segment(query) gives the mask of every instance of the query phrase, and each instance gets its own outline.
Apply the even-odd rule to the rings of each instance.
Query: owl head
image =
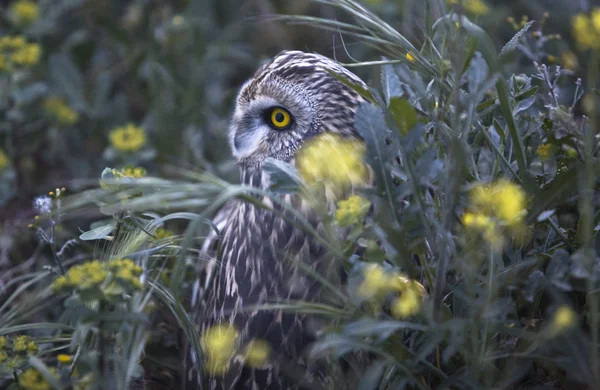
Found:
[[[330,74],[338,74],[366,88],[362,80],[335,62],[321,55],[296,51],[283,51],[260,68],[249,81],[244,84],[239,93],[231,123],[229,138],[233,154],[244,168],[260,167],[262,161],[269,157],[289,162],[305,141],[323,132],[334,132],[346,137],[359,137],[354,128],[354,114],[358,105],[362,100],[361,96]]]

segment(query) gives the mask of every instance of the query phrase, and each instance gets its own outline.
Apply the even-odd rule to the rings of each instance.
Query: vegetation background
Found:
[[[336,214],[323,216],[333,227],[352,226],[348,229],[332,229],[331,250],[344,259],[359,296],[338,291],[337,304],[288,308],[317,311],[332,321],[315,352],[345,357],[352,349],[365,349],[377,356],[360,380],[360,388],[597,388],[600,381],[600,299],[598,250],[597,133],[600,8],[593,1],[385,0],[346,1],[224,0],[163,1],[159,0],[21,0],[1,1],[0,22],[0,388],[126,388],[132,383],[149,388],[173,388],[182,384],[181,352],[189,344],[200,353],[200,340],[189,312],[200,287],[202,263],[196,251],[210,228],[205,222],[227,198],[244,195],[227,143],[227,127],[237,90],[262,62],[284,49],[313,50],[348,64],[374,91],[362,91],[374,104],[359,110],[357,122],[370,147],[366,158],[376,170],[380,188],[360,195],[381,210],[360,224],[356,203],[341,203]],[[302,188],[302,181],[290,167],[272,166],[282,179],[272,196]],[[356,242],[366,250],[362,258],[351,257]]]

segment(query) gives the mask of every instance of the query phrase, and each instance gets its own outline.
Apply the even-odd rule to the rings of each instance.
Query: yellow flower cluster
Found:
[[[400,296],[394,299],[391,307],[392,315],[398,318],[406,318],[416,314],[421,310],[424,297],[427,295],[425,288],[419,282],[410,279],[401,273],[395,272],[386,272],[383,267],[377,264],[371,264],[364,268],[364,278],[358,289],[358,294],[361,298],[366,299],[377,298],[392,293],[400,293]]]
[[[34,22],[39,18],[40,10],[38,5],[34,1],[28,0],[18,0],[12,4],[9,11],[11,18],[15,24],[20,25],[28,25]]]
[[[57,361],[62,364],[68,364],[72,362],[73,360],[71,356],[66,354],[60,354],[58,355],[57,356]]]
[[[473,188],[470,194],[470,205],[471,211],[466,212],[463,216],[462,222],[467,229],[481,232],[486,240],[496,249],[500,249],[504,243],[501,228],[506,228],[514,233],[522,231],[523,221],[526,214],[526,203],[525,194],[519,186],[507,180],[504,179],[492,184],[480,184]]]
[[[141,283],[139,278],[143,271],[142,267],[141,267],[136,264],[130,259],[118,259],[109,261],[108,266],[110,270],[114,273],[116,280],[122,284],[133,287],[135,289],[141,289],[142,287]]]
[[[581,13],[573,17],[572,24],[572,29],[573,35],[576,41],[582,49],[592,49],[596,50],[600,49],[600,8],[594,8],[589,16],[588,15]]]
[[[548,143],[546,143],[541,145],[537,148],[536,153],[540,158],[543,162],[548,160],[554,155],[555,149],[553,145]]]
[[[218,324],[206,330],[201,337],[200,341],[205,355],[205,369],[212,375],[222,375],[227,371],[231,359],[237,351],[239,335],[239,331],[234,327],[229,324]],[[263,366],[269,359],[271,348],[267,341],[256,339],[249,342],[245,347],[243,351],[243,355],[244,361],[247,366],[257,368]]]
[[[342,227],[347,227],[357,223],[360,223],[370,208],[370,202],[362,197],[357,195],[352,195],[347,199],[338,202],[335,214],[335,219],[337,224]]]
[[[551,335],[557,335],[563,333],[570,328],[575,325],[577,321],[577,317],[574,311],[570,307],[566,305],[562,305],[555,312],[550,325],[550,331]]]
[[[174,236],[173,232],[167,229],[161,228],[157,228],[153,233],[154,239],[158,241],[161,240]]]
[[[39,62],[41,55],[41,47],[35,43],[28,43],[23,36],[5,36],[0,38],[0,72],[5,71],[11,71],[17,68],[25,68],[33,66]]]
[[[47,381],[40,373],[37,369],[33,368],[28,368],[19,375],[19,384],[22,389],[27,390],[51,390],[52,388],[50,384]],[[48,368],[49,372],[58,379],[58,374],[54,368]]]
[[[117,259],[109,261],[106,265],[99,260],[95,260],[76,266],[70,268],[66,275],[57,278],[52,285],[53,291],[84,290],[100,289],[109,275],[109,271],[113,273],[115,280],[120,284],[135,289],[140,289],[142,286],[139,277],[144,270],[129,259]]]
[[[201,338],[201,344],[204,351],[206,360],[205,368],[211,375],[220,375],[224,374],[228,367],[231,358],[236,348],[237,340],[239,336],[239,332],[232,326],[228,324],[220,324],[206,330]]]
[[[29,336],[23,335],[19,335],[21,336],[16,336],[13,340],[13,352],[18,353],[29,353],[34,354],[39,350],[38,345]]]
[[[66,274],[56,279],[52,285],[54,291],[72,290],[73,289],[87,290],[95,288],[100,288],[108,276],[108,273],[103,263],[98,260],[94,260],[83,264],[71,267]]]
[[[481,0],[463,0],[462,5],[467,12],[473,15],[484,15],[490,13],[490,8],[486,3]],[[447,5],[455,5],[460,2],[457,0],[447,0]]]
[[[10,161],[8,157],[5,152],[1,149],[0,150],[0,172],[1,172],[10,165]]]
[[[17,367],[23,360],[27,358],[27,355],[32,355],[37,353],[39,349],[37,344],[31,337],[24,335],[18,335],[11,339],[12,341],[10,350],[7,349],[9,345],[9,341],[5,336],[0,336],[0,367],[5,364]],[[9,362],[10,355],[12,358]]]
[[[363,143],[357,140],[348,139],[336,134],[324,133],[309,141],[299,150],[296,162],[297,168],[303,179],[310,185],[321,183],[334,190],[343,190],[351,187],[365,184],[368,178],[368,170],[363,161],[365,152],[365,147]]]
[[[112,146],[118,151],[131,153],[139,151],[146,143],[146,136],[143,128],[128,123],[127,125],[116,128],[111,131],[109,136]]]
[[[57,124],[66,126],[74,124],[80,118],[77,112],[67,105],[63,99],[59,97],[49,97],[44,100],[43,106],[45,111]]]

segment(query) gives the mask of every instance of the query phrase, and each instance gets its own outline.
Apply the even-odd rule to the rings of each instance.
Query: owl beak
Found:
[[[240,129],[235,132],[233,139],[234,155],[238,158],[247,158],[256,152],[259,148],[267,133],[267,129],[262,126],[251,129]]]

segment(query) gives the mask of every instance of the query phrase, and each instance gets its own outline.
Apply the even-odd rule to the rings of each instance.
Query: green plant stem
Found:
[[[594,104],[594,108],[590,113],[590,124],[584,128],[584,179],[583,183],[584,187],[581,192],[580,209],[582,232],[582,242],[584,250],[585,259],[588,268],[589,276],[587,280],[587,286],[589,305],[588,313],[590,318],[590,330],[592,338],[591,349],[591,370],[594,377],[593,379],[595,384],[600,383],[599,363],[600,363],[598,347],[600,326],[598,294],[589,294],[596,289],[596,283],[594,277],[595,260],[594,239],[593,234],[594,230],[593,221],[594,210],[593,201],[593,193],[596,181],[593,151],[597,121]],[[600,57],[598,52],[593,50],[590,65],[588,69],[588,82],[591,90],[597,85],[597,71],[600,65]],[[589,95],[596,101],[596,97]]]

